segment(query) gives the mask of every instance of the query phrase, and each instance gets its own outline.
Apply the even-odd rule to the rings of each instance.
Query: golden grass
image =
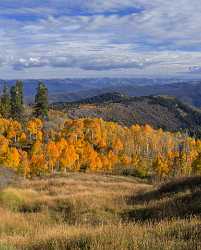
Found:
[[[167,217],[159,220],[131,220],[127,216],[125,220],[122,214],[127,215],[126,211],[141,209],[154,209],[158,206],[158,211],[155,216],[163,212],[170,207],[163,204],[166,202],[172,202],[171,197],[163,197],[154,203],[153,199],[149,202],[130,204],[127,198],[144,192],[153,190],[152,186],[128,177],[108,176],[104,176],[96,174],[88,174],[72,173],[62,177],[50,178],[38,180],[25,181],[14,187],[9,187],[0,192],[1,203],[0,204],[0,250],[4,249],[11,250],[17,249],[36,250],[92,249],[96,250],[118,250],[135,249],[139,250],[166,249],[188,250],[201,249],[201,222],[200,218],[195,216],[181,219],[177,217],[171,218]],[[19,201],[13,205],[12,201],[13,197]]]

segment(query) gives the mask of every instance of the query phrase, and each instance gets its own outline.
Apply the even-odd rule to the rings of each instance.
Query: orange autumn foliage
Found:
[[[0,121],[0,164],[10,167],[26,176],[42,175],[54,173],[60,171],[74,170],[97,171],[111,171],[118,166],[134,168],[148,175],[155,175],[161,178],[171,175],[189,175],[196,169],[195,164],[196,160],[201,152],[201,141],[187,136],[186,134],[165,132],[162,129],[156,130],[147,125],[144,126],[134,125],[129,128],[112,122],[106,122],[101,119],[89,119],[67,120],[53,129],[49,124],[38,119],[33,119],[22,125],[18,122],[1,118]],[[193,168],[191,163],[194,162]]]

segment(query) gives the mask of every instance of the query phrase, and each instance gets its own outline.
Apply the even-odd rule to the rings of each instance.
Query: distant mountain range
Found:
[[[178,79],[156,79],[140,78],[142,79],[134,78],[92,78],[88,79],[52,79],[42,80],[47,86],[49,90],[49,96],[50,102],[67,102],[76,101],[93,96],[110,92],[119,92],[131,96],[165,95],[174,96],[183,101],[197,107],[201,107],[201,80],[191,80],[185,81]],[[31,103],[34,99],[35,91],[39,80],[24,80],[24,91],[27,102]],[[13,85],[16,80],[9,80],[7,85]],[[0,80],[0,89],[2,89],[3,84],[4,80]]]
[[[107,121],[117,122],[123,125],[129,126],[133,124],[142,124],[140,125],[148,124],[155,128],[161,128],[168,131],[187,131],[191,136],[201,137],[201,110],[184,103],[173,97],[165,96],[156,96],[134,97],[130,97],[116,92],[114,93],[106,93],[79,101],[70,103],[68,102],[64,103],[60,102],[52,105],[52,109],[61,110],[66,113],[67,113],[68,117],[74,119],[90,117],[91,118],[102,118]]]

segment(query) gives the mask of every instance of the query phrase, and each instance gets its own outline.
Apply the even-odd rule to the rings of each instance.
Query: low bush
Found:
[[[7,188],[0,192],[0,202],[2,206],[11,210],[15,212],[19,211],[22,212],[36,212],[36,211],[40,210],[40,204],[37,203],[37,192],[32,190],[26,190],[11,188]]]

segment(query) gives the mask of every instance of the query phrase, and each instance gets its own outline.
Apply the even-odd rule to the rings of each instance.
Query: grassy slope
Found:
[[[199,219],[201,199],[199,193],[201,183],[200,179],[190,179],[190,186],[186,180],[181,180],[178,186],[178,182],[157,188],[130,177],[110,176],[106,176],[91,174],[71,173],[64,177],[27,181],[23,181],[20,185],[3,189],[0,193],[0,211],[1,215],[0,232],[0,249],[44,249],[61,249],[111,249],[115,250],[138,249],[187,249],[199,249],[201,246],[201,219]]]

